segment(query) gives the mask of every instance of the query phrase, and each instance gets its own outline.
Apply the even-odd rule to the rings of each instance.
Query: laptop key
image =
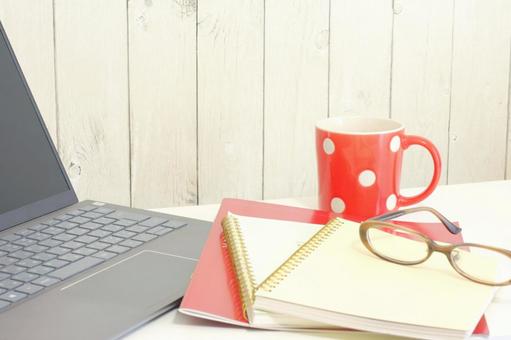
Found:
[[[118,237],[112,236],[108,236],[102,239],[101,238],[101,242],[105,242],[107,243],[114,244],[118,243],[124,239]]]
[[[143,233],[144,234],[140,234],[133,237],[133,240],[141,241],[143,242],[147,242],[155,238],[156,238],[156,236],[151,234]]]
[[[77,236],[67,233],[63,233],[53,237],[53,239],[54,239],[65,242],[69,241],[75,238]]]
[[[171,220],[163,224],[163,226],[175,229],[183,227],[187,225],[187,223],[185,222],[175,220]]]
[[[129,250],[129,248],[128,247],[124,247],[119,245],[114,245],[109,248],[105,249],[108,251],[113,252],[120,254],[125,252]]]
[[[140,225],[136,225],[125,229],[132,232],[139,233],[146,231],[150,227],[145,227]]]
[[[61,221],[53,219],[51,219],[49,220],[41,223],[43,224],[51,226],[55,225],[61,222]]]
[[[79,236],[87,233],[89,230],[83,228],[77,227],[68,231],[68,233],[73,234]]]
[[[21,266],[27,268],[31,268],[40,264],[41,264],[41,261],[35,260],[30,258],[29,260],[28,258],[17,262],[16,264],[17,266]]]
[[[83,217],[91,219],[95,219],[100,217],[104,215],[103,214],[96,212],[89,212],[82,214],[82,218]]]
[[[13,275],[17,274],[26,270],[26,268],[14,265],[10,265],[1,269],[2,272],[7,273]]]
[[[61,214],[63,215],[60,215],[54,218],[57,220],[64,221],[71,219],[72,217],[73,219],[73,215],[65,214]]]
[[[33,226],[30,226],[28,229],[35,231],[41,231],[43,229],[47,228],[47,225],[41,224],[37,224]]]
[[[111,225],[107,225],[100,229],[107,231],[114,232],[115,232],[119,231],[123,229],[123,227],[118,225],[113,225],[113,224]]]
[[[66,214],[74,216],[78,216],[84,213],[84,211],[77,209],[74,210],[66,212]]]
[[[25,237],[35,232],[35,231],[28,229],[23,229],[16,231],[15,234],[20,236]]]
[[[97,257],[106,260],[110,259],[111,258],[116,256],[118,254],[114,253],[105,251],[100,251],[96,253],[92,256]]]
[[[14,303],[12,302],[16,302],[26,297],[27,295],[23,293],[19,292],[11,291],[12,292],[5,293],[1,295],[0,294],[0,299],[8,301]]]
[[[8,242],[12,242],[16,240],[21,238],[21,236],[13,234],[9,234],[1,237],[0,239],[5,241]]]
[[[111,232],[103,230],[95,230],[87,234],[88,235],[94,237],[102,238],[107,236],[111,234]]]
[[[73,251],[74,254],[80,254],[78,255],[88,256],[93,254],[97,252],[97,249],[93,249],[85,247],[84,247],[74,250]]]
[[[19,245],[23,247],[26,247],[32,245],[36,243],[36,241],[31,239],[26,238],[22,238],[13,242],[13,244]]]
[[[97,237],[93,237],[88,235],[82,235],[75,239],[76,242],[79,242],[87,244],[97,241],[98,239]]]
[[[21,250],[19,250],[10,254],[10,257],[21,259],[24,259],[29,257],[35,254],[33,254],[33,253]]]
[[[1,246],[0,247],[0,251],[5,251],[3,252],[11,253],[18,250],[22,248],[22,247],[17,245],[11,244],[6,244]]]
[[[123,219],[127,219],[137,221],[137,222],[145,220],[151,217],[145,215],[131,212],[123,211],[116,211],[106,216],[107,217],[116,219],[118,220]]]
[[[37,244],[44,246],[51,247],[55,247],[63,243],[64,242],[56,240],[54,239],[48,239],[41,241]]]
[[[114,224],[126,227],[129,226],[131,226],[137,223],[136,221],[126,219],[122,219],[115,222],[114,223]]]
[[[136,234],[132,232],[124,230],[122,230],[118,232],[113,234],[113,236],[124,238],[126,239],[129,238],[134,237],[132,236],[136,235]]]
[[[79,224],[83,224],[90,221],[90,219],[88,218],[82,217],[83,215],[82,216],[78,216],[74,217],[68,221]]]
[[[103,225],[103,224],[91,222],[88,222],[84,224],[79,227],[84,228],[90,230],[95,230],[102,227]]]
[[[29,251],[35,253],[39,253],[44,251],[48,249],[48,247],[39,245],[40,244],[35,244],[24,248],[25,251]]]
[[[126,240],[118,244],[120,245],[132,248],[138,247],[140,245],[144,243],[140,241],[130,240]]]
[[[105,225],[114,223],[117,220],[105,217],[99,217],[101,218],[94,219],[93,222]]]
[[[40,275],[44,275],[54,270],[53,269],[53,268],[41,265],[28,269],[28,272]]]
[[[55,278],[44,276],[41,277],[33,281],[32,283],[38,285],[45,287],[47,287],[59,282],[60,280]]]
[[[57,278],[63,280],[90,268],[103,262],[103,259],[92,257],[87,257],[56,270],[48,275]]]
[[[114,212],[114,210],[109,208],[104,207],[100,207],[95,209],[92,211],[103,214],[108,214]]]
[[[56,257],[56,256],[57,255],[44,252],[45,253],[34,254],[36,255],[32,256],[32,259],[39,261],[47,261],[52,259]]]
[[[68,221],[64,221],[56,225],[58,226],[58,227],[66,229],[66,230],[71,229],[79,225],[77,223],[73,223]]]
[[[59,259],[64,260],[70,262],[74,262],[82,258],[84,256],[72,253],[68,253],[64,255],[59,257]]]
[[[39,277],[40,276],[30,273],[24,272],[13,276],[12,279],[15,280],[25,282],[29,282]]]
[[[110,244],[98,241],[97,241],[93,243],[88,245],[87,247],[99,250],[101,250],[109,246],[110,246]]]
[[[44,263],[45,266],[47,266],[55,268],[60,268],[68,264],[69,262],[62,260],[57,259],[53,259],[49,261]]]
[[[164,223],[168,221],[168,219],[166,219],[158,217],[152,217],[147,220],[140,222],[140,226],[141,225],[149,227],[154,227]]]
[[[165,234],[173,230],[174,229],[164,227],[162,226],[157,226],[147,231],[147,233],[148,233],[160,236]]]
[[[26,237],[30,238],[28,239],[32,239],[37,241],[41,241],[46,239],[50,237],[51,237],[51,235],[40,232],[36,232]]]
[[[2,288],[6,290],[11,290],[23,284],[21,282],[10,279],[5,279],[7,280],[0,281],[0,288]]]
[[[57,255],[55,256],[60,256],[65,254],[66,253],[70,251],[70,249],[69,249],[63,245],[62,246],[58,246],[50,249],[46,251],[47,253]]]
[[[7,266],[12,264],[18,261],[17,260],[17,259],[12,258],[4,256],[2,257],[0,257],[0,266]]]
[[[28,283],[25,283],[25,284],[17,288],[16,291],[30,295],[35,293],[44,288],[41,286]]]
[[[78,242],[74,241],[70,241],[61,245],[61,247],[63,247],[71,249],[77,249],[83,246],[85,244]]]
[[[56,226],[51,226],[47,228],[42,230],[45,233],[52,235],[56,235],[61,233],[65,231],[64,229],[55,227]]]
[[[81,210],[86,211],[91,211],[97,208],[96,206],[91,205],[87,205],[85,206],[80,207],[77,209]]]
[[[9,277],[10,276],[9,274],[0,272],[0,281],[1,281]]]

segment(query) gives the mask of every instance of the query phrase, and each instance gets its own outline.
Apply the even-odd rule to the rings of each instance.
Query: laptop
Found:
[[[210,227],[208,222],[136,209],[95,201],[78,202],[76,195],[42,119],[3,28],[0,22],[0,339],[107,339],[121,337],[142,324],[177,306],[185,290]]]

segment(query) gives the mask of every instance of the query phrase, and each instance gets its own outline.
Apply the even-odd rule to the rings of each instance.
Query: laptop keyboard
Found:
[[[119,210],[106,206],[88,205],[65,213],[50,220],[0,237],[0,312],[30,296],[97,265],[163,235],[185,226],[185,222],[149,216],[124,210]]]

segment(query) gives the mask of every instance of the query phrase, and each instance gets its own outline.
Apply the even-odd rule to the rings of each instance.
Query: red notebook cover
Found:
[[[325,224],[336,215],[328,212],[272,204],[238,199],[224,199],[211,229],[199,260],[181,304],[180,311],[186,314],[237,325],[252,327],[244,317],[236,278],[222,238],[222,229],[221,222],[228,212],[246,216],[280,220],[284,220],[316,224]],[[396,222],[421,232],[436,240],[443,242],[458,243],[462,242],[462,235],[451,235],[441,223],[422,223]],[[473,334],[487,335],[489,330],[483,315]]]

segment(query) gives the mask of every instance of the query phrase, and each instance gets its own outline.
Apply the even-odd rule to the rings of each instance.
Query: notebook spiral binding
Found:
[[[279,285],[280,282],[286,277],[296,268],[329,237],[343,225],[343,221],[337,218],[335,218],[329,222],[299,248],[281,265],[256,288],[269,292],[270,292]]]
[[[242,302],[242,307],[244,316],[248,321],[249,317],[247,314],[248,306],[252,306],[254,301],[254,295],[256,286],[252,266],[249,260],[245,246],[245,242],[242,234],[240,230],[239,222],[236,217],[229,214],[222,220],[222,224],[224,236],[232,263],[234,267],[234,271],[238,280],[239,289]]]

